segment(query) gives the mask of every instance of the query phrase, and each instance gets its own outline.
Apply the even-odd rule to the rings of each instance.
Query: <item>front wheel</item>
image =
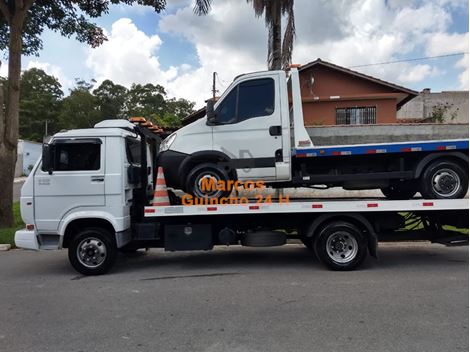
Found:
[[[449,160],[436,160],[426,167],[421,178],[421,193],[424,198],[429,199],[455,199],[462,198],[466,195],[468,188],[468,174],[460,165],[453,161]]]
[[[186,191],[197,198],[204,199],[217,199],[228,196],[232,192],[233,183],[229,182],[229,173],[223,168],[214,163],[206,163],[195,166],[189,173],[186,182]]]
[[[74,269],[80,273],[86,275],[98,275],[103,274],[110,270],[114,264],[116,259],[117,251],[116,245],[111,234],[108,230],[101,228],[86,228],[76,234],[69,246],[68,251],[69,260]]]
[[[359,229],[353,224],[343,221],[335,221],[323,226],[318,233],[314,241],[314,247],[315,253],[322,263],[332,270],[343,271],[353,270],[363,262],[367,253],[367,242],[365,237]]]

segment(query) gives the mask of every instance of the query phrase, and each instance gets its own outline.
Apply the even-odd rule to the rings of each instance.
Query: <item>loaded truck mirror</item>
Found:
[[[52,156],[53,149],[51,145],[49,144],[43,144],[42,149],[42,170],[47,172],[51,175],[53,171],[53,154]]]
[[[215,103],[213,99],[209,99],[207,102],[206,108],[207,120],[207,124],[212,125],[216,123],[216,114],[214,108],[214,103]]]

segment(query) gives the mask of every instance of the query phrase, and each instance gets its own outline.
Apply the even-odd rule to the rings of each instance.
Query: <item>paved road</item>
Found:
[[[369,260],[363,269],[353,272],[333,272],[323,269],[302,246],[292,245],[273,249],[221,248],[211,252],[167,253],[157,250],[120,258],[114,273],[100,277],[82,277],[68,266],[66,251],[46,252],[13,251],[0,253],[0,351],[206,351],[210,352],[297,351],[468,351],[468,247],[450,248],[420,243],[407,245],[387,244],[380,247],[380,260]]]

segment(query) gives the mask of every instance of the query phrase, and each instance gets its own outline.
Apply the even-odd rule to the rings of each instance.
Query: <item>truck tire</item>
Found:
[[[300,239],[303,244],[304,244],[307,249],[312,250],[313,250],[313,239],[310,237],[305,236],[301,236]]]
[[[367,240],[361,231],[354,225],[348,222],[342,221],[334,221],[322,227],[316,236],[314,242],[314,250],[317,257],[324,265],[333,270],[340,271],[347,271],[352,270],[359,266],[365,259],[367,252]]]
[[[429,164],[425,169],[420,179],[421,187],[420,191],[423,197],[427,199],[453,199],[464,198],[468,189],[468,173],[457,163],[453,161],[440,159]]]
[[[116,245],[112,238],[112,234],[107,229],[96,227],[90,227],[79,231],[72,240],[68,249],[68,254],[69,260],[74,269],[80,273],[86,275],[98,275],[103,274],[109,271],[115,263],[117,252]]]
[[[232,189],[231,185],[228,185],[229,177],[227,172],[221,167],[214,163],[202,163],[204,164],[197,165],[189,172],[186,183],[186,191],[194,197],[199,198],[218,199],[230,195]],[[212,179],[216,185],[218,181],[222,181],[226,189],[222,190],[217,189],[211,190],[205,190],[203,186],[203,179],[209,180]]]
[[[401,184],[395,184],[393,185],[389,185],[391,186],[385,188],[381,188],[381,190],[383,194],[387,199],[394,200],[407,200],[413,198],[417,192],[417,190],[414,185]]]

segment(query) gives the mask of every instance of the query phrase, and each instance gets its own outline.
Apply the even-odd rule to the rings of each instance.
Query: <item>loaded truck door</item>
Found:
[[[217,124],[213,128],[213,149],[222,152],[230,157],[237,170],[238,178],[242,180],[249,180],[261,178],[268,180],[276,180],[276,161],[282,161],[282,139],[281,112],[279,94],[278,74],[264,75],[259,78],[252,77],[241,79],[230,91],[216,107]]]
[[[101,207],[105,205],[105,164],[104,160],[105,138],[71,138],[69,139],[58,139],[52,142],[51,163],[50,172],[42,167],[38,167],[34,176],[34,208],[37,228],[41,231],[56,231],[60,221],[70,210],[77,211],[91,209],[91,207]]]

